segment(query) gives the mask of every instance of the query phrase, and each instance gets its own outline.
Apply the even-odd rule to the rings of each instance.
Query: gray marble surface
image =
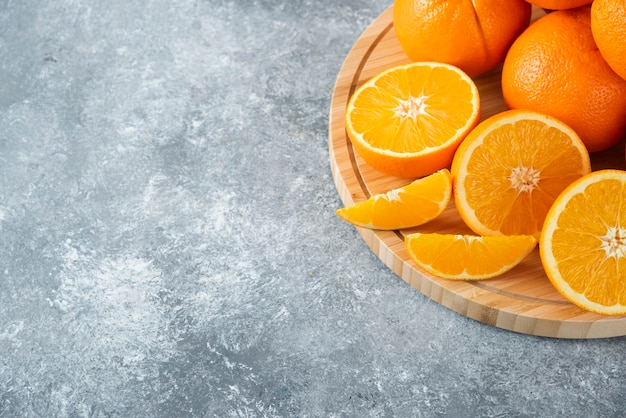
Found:
[[[363,0],[0,0],[0,417],[613,417],[626,413],[626,339],[560,340],[533,337],[493,328],[460,316],[424,297],[383,266],[352,228],[333,213],[341,205],[328,164],[327,127],[331,92],[343,58],[362,31],[391,1]]]

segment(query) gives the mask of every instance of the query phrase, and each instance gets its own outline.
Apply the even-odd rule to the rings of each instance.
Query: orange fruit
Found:
[[[495,115],[482,122],[469,134],[456,153],[452,166],[454,198],[460,216],[473,231],[480,235],[533,235],[538,238],[547,212],[559,193],[573,181],[591,171],[589,155],[578,135],[569,127],[555,118],[532,111],[510,110]]]
[[[540,254],[542,263],[548,277],[557,290],[567,299],[581,308],[601,314],[617,315],[626,313],[626,171],[607,169],[593,172],[572,183],[556,200],[548,213],[540,239]]]
[[[528,27],[513,43],[504,61],[502,72],[502,91],[506,103],[510,108],[527,109],[545,113],[563,121],[575,130],[584,142],[589,152],[601,151],[615,145],[626,133],[626,81],[620,77],[609,67],[596,46],[591,30],[590,7],[556,11],[543,16]]]
[[[591,6],[591,27],[593,36],[599,50],[602,55],[611,68],[622,78],[626,80],[626,2],[614,0],[595,0]]]
[[[414,233],[405,236],[405,246],[410,257],[418,266],[430,273],[441,278],[459,280],[481,280],[495,277],[510,270],[524,260],[529,253],[536,247],[537,242],[536,238],[530,235],[520,236],[479,236],[429,233]]]
[[[426,177],[420,178],[405,186],[385,193],[374,195],[366,200],[344,208],[337,210],[337,215],[344,220],[354,225],[372,229],[393,230],[407,228],[421,225],[439,216],[445,209],[451,199],[452,191],[451,175],[448,169],[443,169]]]
[[[424,176],[449,166],[458,145],[479,120],[479,93],[472,79],[456,67],[441,63],[423,63],[407,64],[390,68],[373,77],[357,89],[348,102],[345,122],[347,133],[357,153],[373,168],[389,175],[407,178]]]
[[[466,0],[451,1],[447,0],[395,0],[393,6],[393,21],[395,33],[402,48],[412,61],[432,61],[443,62],[457,66],[471,76],[475,76],[492,69],[501,64],[509,47],[514,40],[529,24],[531,15],[531,5],[523,0],[484,0],[480,1]]]
[[[576,8],[582,6],[586,5],[591,4],[593,0],[526,0],[528,2],[541,8],[552,10],[560,10]]]

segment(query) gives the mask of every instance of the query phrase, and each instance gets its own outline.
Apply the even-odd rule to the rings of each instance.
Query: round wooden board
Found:
[[[443,280],[419,269],[408,256],[404,247],[404,236],[412,232],[471,233],[459,216],[453,202],[439,218],[421,227],[398,231],[380,231],[357,228],[364,241],[384,263],[409,284],[438,303],[456,312],[483,323],[516,332],[540,336],[562,338],[602,338],[626,335],[626,316],[602,316],[579,309],[563,298],[553,287],[544,273],[537,249],[517,267],[496,279],[472,282]],[[329,149],[331,170],[341,199],[346,206],[366,199],[370,196],[407,184],[410,180],[387,176],[372,169],[354,151],[345,132],[344,119],[348,99],[360,84],[387,68],[410,62],[398,43],[393,30],[391,6],[379,16],[358,39],[346,58],[339,73],[333,93],[329,117]],[[498,69],[475,79],[481,95],[481,120],[506,109],[500,90],[500,71]],[[591,156],[593,169],[608,168],[626,169],[624,158],[624,142],[611,149]],[[541,9],[533,8],[533,20],[545,14]]]

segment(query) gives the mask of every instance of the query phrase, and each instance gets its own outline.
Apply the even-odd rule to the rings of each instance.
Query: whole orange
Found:
[[[584,142],[589,152],[601,151],[615,145],[626,133],[626,81],[617,75],[608,65],[596,47],[591,31],[590,6],[573,9],[556,11],[542,17],[529,26],[514,42],[505,59],[502,71],[502,91],[506,103],[510,108],[532,110],[550,115],[564,122],[574,129]]]
[[[594,39],[602,55],[612,69],[623,78],[626,79],[626,1],[622,0],[596,0],[592,3],[591,10],[591,26]]]
[[[591,4],[593,0],[525,0],[532,4],[545,9],[556,10],[561,10],[574,8],[586,5]]]
[[[523,0],[395,0],[393,6],[393,20],[395,33],[403,50],[414,61],[437,61],[457,66],[471,76],[475,76],[494,68],[502,62],[511,43],[529,25],[532,5]]]

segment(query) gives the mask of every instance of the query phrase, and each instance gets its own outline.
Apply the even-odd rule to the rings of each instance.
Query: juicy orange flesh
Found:
[[[445,234],[417,234],[408,236],[407,241],[412,257],[416,262],[435,274],[439,273],[442,277],[466,275],[471,276],[480,276],[503,272],[507,267],[511,267],[519,263],[536,245],[536,239],[531,236],[494,236],[486,237]]]
[[[485,137],[481,146],[475,150],[467,169],[468,174],[464,182],[466,189],[474,191],[468,195],[468,205],[474,209],[477,217],[484,225],[493,230],[498,230],[505,234],[533,234],[541,229],[547,212],[555,199],[564,188],[580,176],[580,152],[572,143],[570,137],[558,129],[534,120],[524,120],[496,128]],[[518,183],[513,184],[512,179],[517,171]],[[537,141],[536,137],[542,137],[542,141]]]
[[[451,196],[451,181],[449,172],[445,169],[413,182],[408,185],[383,194],[373,196],[367,200],[337,211],[338,215],[343,219],[353,224],[370,228],[385,229],[401,229],[420,225],[437,217],[446,208]]]
[[[429,148],[437,147],[447,142],[456,135],[458,130],[465,127],[474,110],[472,102],[475,98],[467,81],[457,74],[446,68],[432,68],[425,66],[401,67],[387,74],[379,79],[375,85],[363,90],[355,102],[351,120],[354,130],[362,135],[364,140],[373,147],[400,153],[420,152]]]
[[[623,208],[626,197],[626,187],[622,182],[615,180],[606,180],[588,186],[583,194],[577,194],[568,203],[558,218],[558,226],[552,237],[552,251],[558,263],[558,271],[574,292],[584,295],[588,300],[606,306],[620,304],[626,306],[626,212]]]

